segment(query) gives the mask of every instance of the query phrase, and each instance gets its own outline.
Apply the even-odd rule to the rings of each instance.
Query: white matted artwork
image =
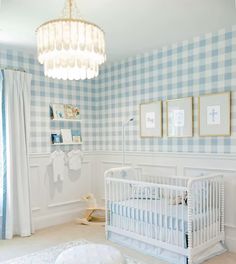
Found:
[[[189,97],[185,98],[171,100],[167,100],[166,102],[167,120],[167,136],[170,137],[192,137],[193,135],[193,99],[192,97]]]
[[[230,100],[231,96],[230,92],[224,92],[226,93],[211,94],[199,96],[198,104],[199,126],[199,136],[230,136],[231,132],[231,122],[230,117],[231,107]]]
[[[162,137],[162,101],[156,101],[154,102],[144,103],[140,105],[140,133],[141,137]]]

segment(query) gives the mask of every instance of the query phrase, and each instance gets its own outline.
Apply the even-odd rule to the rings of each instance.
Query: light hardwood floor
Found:
[[[77,225],[73,223],[69,223],[37,231],[33,236],[25,238],[21,238],[17,237],[12,240],[6,241],[0,241],[0,262],[9,259],[27,254],[50,247],[62,243],[74,240],[78,240],[82,239],[97,243],[104,243],[111,244],[118,248],[125,254],[133,257],[137,259],[142,261],[147,264],[165,264],[166,262],[161,261],[157,259],[144,255],[136,251],[129,249],[113,244],[105,239],[104,231],[104,227],[99,224],[92,225],[88,226]],[[220,256],[214,258],[206,262],[208,264],[236,264],[236,254],[230,253],[228,252]]]

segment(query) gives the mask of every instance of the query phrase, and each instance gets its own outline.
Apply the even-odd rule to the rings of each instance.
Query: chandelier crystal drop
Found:
[[[95,24],[86,21],[79,17],[77,6],[74,0],[67,0],[64,8],[62,12],[62,18],[49,21],[43,24],[36,30],[37,38],[38,59],[40,63],[44,65],[44,72],[46,76],[56,79],[71,80],[81,80],[95,78],[99,73],[99,66],[106,61],[105,46],[105,38],[103,30]]]

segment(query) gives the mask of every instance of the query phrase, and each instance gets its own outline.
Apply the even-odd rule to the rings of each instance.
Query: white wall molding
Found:
[[[126,161],[128,161],[127,158],[130,157],[136,156],[143,157],[160,157],[165,158],[163,157],[180,158],[185,158],[190,159],[194,157],[197,158],[202,159],[211,158],[218,159],[235,160],[236,162],[236,153],[234,154],[226,154],[206,153],[202,153],[182,152],[126,152]],[[122,152],[116,151],[93,151],[91,152],[87,152],[84,154],[91,156],[108,156],[112,155],[113,157],[116,156],[122,157]],[[122,158],[121,160],[122,163]]]
[[[185,177],[186,175],[186,170],[193,170],[208,171],[214,172],[216,171],[220,173],[236,173],[236,169],[224,169],[216,167],[212,168],[214,167],[193,167],[189,166],[191,167],[185,167],[183,168],[185,176],[184,174]]]
[[[236,153],[231,154],[227,154],[207,153],[203,153],[183,152],[148,152],[144,151],[146,152],[126,152],[126,157],[129,156],[144,156],[142,157],[148,156],[146,157],[155,156],[167,157],[188,158],[197,157],[200,159],[210,158],[219,159],[236,160]],[[95,157],[100,156],[106,156],[112,154],[112,156],[121,156],[123,152],[117,151],[86,151],[88,152],[84,152],[85,156]],[[30,153],[29,156],[31,158],[36,158],[43,157],[48,158],[51,154],[46,152],[44,153]],[[122,160],[119,162],[122,163]]]
[[[63,206],[79,203],[85,203],[80,199],[77,200],[67,201],[59,203],[49,204],[48,207],[49,208],[62,207]]]
[[[93,192],[98,200],[104,203],[104,172],[109,168],[122,166],[122,152],[113,152],[95,151],[93,152],[85,152],[81,174],[66,174],[63,182],[54,184],[51,173],[48,169],[48,153],[40,154],[35,154],[30,157],[30,165],[31,177],[34,191],[33,198],[33,217],[36,229],[58,224],[73,220],[84,210],[84,204],[80,199],[82,195],[89,192]],[[235,186],[236,188],[236,155],[230,155],[182,153],[163,153],[141,152],[128,152],[126,155],[126,165],[136,167],[142,167],[145,174],[179,175],[192,176],[207,173],[218,172],[225,175],[225,184],[226,192],[225,196],[226,207],[225,216],[226,244],[229,249],[236,252],[236,210],[234,204],[236,197]]]

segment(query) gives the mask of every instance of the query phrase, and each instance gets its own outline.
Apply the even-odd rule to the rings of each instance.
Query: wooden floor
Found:
[[[21,238],[17,237],[12,240],[6,241],[0,241],[0,262],[9,259],[20,256],[40,250],[62,243],[74,240],[84,239],[92,242],[99,243],[104,243],[111,244],[118,248],[125,254],[133,257],[137,259],[142,261],[147,264],[162,264],[167,263],[151,257],[142,254],[136,251],[112,244],[111,242],[105,240],[104,227],[100,225],[87,226],[77,225],[73,223],[69,223],[62,225],[56,226],[38,231],[32,236],[27,238]],[[230,253],[228,252],[220,256],[214,258],[204,263],[211,264],[236,264],[236,254]]]

